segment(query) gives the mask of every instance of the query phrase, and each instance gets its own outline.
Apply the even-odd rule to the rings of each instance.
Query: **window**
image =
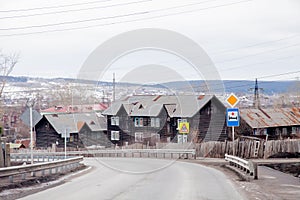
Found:
[[[160,118],[156,118],[155,123],[156,127],[160,127]]]
[[[140,121],[138,117],[135,117],[134,120],[135,127],[140,127]]]
[[[151,118],[151,127],[155,127],[155,118]]]
[[[150,123],[150,118],[144,118],[143,121],[143,126],[149,126],[151,122]]]
[[[136,132],[135,135],[135,142],[143,142],[143,133],[141,132]]]
[[[160,134],[154,133],[152,133],[151,136],[151,138],[155,140],[157,142],[161,141],[160,140]]]
[[[160,118],[151,118],[151,127],[160,127]]]
[[[298,127],[292,127],[292,134],[296,134],[300,133],[300,128]]]
[[[143,124],[143,118],[139,118],[139,126],[141,126],[142,128]]]
[[[283,128],[282,130],[282,134],[285,135],[287,135],[287,128]]]
[[[111,140],[119,141],[120,137],[119,131],[111,131]]]
[[[111,117],[111,125],[115,125],[118,126],[119,124],[119,117],[115,116],[116,117]]]
[[[143,124],[144,121],[143,118],[139,117],[136,117],[134,118],[135,122],[134,120],[135,127],[143,127],[144,126],[144,122]]]

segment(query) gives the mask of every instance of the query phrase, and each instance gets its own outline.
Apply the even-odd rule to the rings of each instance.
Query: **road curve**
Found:
[[[172,200],[215,199],[242,199],[242,197],[237,191],[229,179],[220,171],[197,164],[181,162],[172,162],[168,160],[148,159],[122,158],[88,158],[84,160],[85,164],[94,167],[91,172],[70,180],[64,184],[56,187],[45,190],[23,198],[24,200],[37,199],[49,200],[58,199],[68,200],[81,199],[98,199],[109,200],[107,199],[123,200],[146,199],[157,200],[161,199],[166,200]],[[155,170],[153,169],[158,169],[155,172],[143,173],[142,172]]]

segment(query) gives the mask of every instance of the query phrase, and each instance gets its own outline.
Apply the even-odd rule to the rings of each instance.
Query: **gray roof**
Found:
[[[143,96],[132,96],[124,98],[121,100],[113,103],[112,106],[103,112],[104,115],[116,115],[122,105],[126,111],[129,116],[158,116],[164,106],[171,117],[192,117],[213,98],[217,98],[213,95],[203,95],[199,96],[191,95],[164,96],[164,95],[153,96],[149,95]]]
[[[170,117],[192,117],[211,100],[214,96],[212,95],[199,96],[187,95],[183,95],[181,96],[177,96],[176,99],[177,102],[174,104],[165,105],[167,111]]]
[[[120,109],[122,105],[122,101],[115,101],[117,102],[113,102],[110,106],[111,107],[107,108],[105,111],[104,110],[102,114],[105,115],[116,115],[117,113]]]
[[[80,124],[86,123],[89,128],[94,132],[95,131],[102,131],[107,129],[106,120],[104,116],[94,113],[69,113],[67,114],[64,113],[60,114],[48,114],[44,115],[45,117],[53,127],[56,131],[56,132],[60,134],[65,132],[66,128],[71,133],[78,133],[79,130],[80,132]]]

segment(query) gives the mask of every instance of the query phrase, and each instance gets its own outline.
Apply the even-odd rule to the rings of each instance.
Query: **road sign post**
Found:
[[[226,113],[226,117],[227,125],[228,127],[232,127],[232,132],[233,148],[233,156],[235,156],[235,147],[234,143],[235,139],[235,132],[234,128],[239,126],[239,109],[237,108],[228,108]]]
[[[66,128],[64,133],[62,133],[62,137],[64,137],[64,146],[65,156],[64,156],[66,160],[67,156],[67,137],[71,138],[70,137],[70,132],[68,130],[70,129]]]
[[[232,107],[227,109],[226,115],[227,127],[232,127],[232,132],[233,150],[233,156],[235,156],[235,143],[234,145],[235,137],[235,132],[234,128],[239,126],[240,120],[239,113],[239,109],[234,107],[239,101],[238,97],[236,97],[233,93],[226,99],[227,103]]]

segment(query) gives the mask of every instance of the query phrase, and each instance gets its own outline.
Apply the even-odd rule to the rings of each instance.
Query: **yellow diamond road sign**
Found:
[[[239,101],[238,97],[236,97],[232,92],[230,95],[226,100],[228,104],[232,107],[234,107]]]

